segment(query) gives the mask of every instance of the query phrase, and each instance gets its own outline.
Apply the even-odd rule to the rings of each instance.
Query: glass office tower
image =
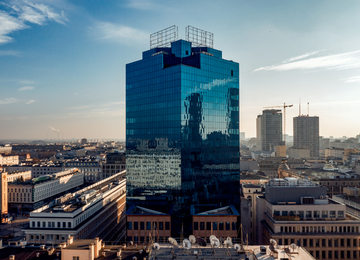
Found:
[[[178,40],[171,43],[171,47],[163,48],[154,48],[143,52],[142,59],[126,65],[126,146],[127,192],[128,200],[142,205],[171,204],[174,208],[174,213],[187,211],[190,204],[209,204],[223,206],[237,203],[239,199],[239,63],[222,59],[222,51],[207,47],[192,47],[192,41]]]

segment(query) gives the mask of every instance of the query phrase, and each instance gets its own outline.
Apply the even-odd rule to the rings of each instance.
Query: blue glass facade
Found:
[[[222,199],[224,203],[233,204],[232,198],[239,197],[238,189],[239,177],[239,63],[222,59],[222,52],[208,47],[193,47],[191,42],[180,40],[171,44],[171,48],[155,48],[144,52],[141,60],[126,65],[126,150],[127,186],[128,198],[142,196],[151,199],[151,197],[164,198],[168,201],[174,201],[182,205],[187,202],[192,203],[217,203]]]

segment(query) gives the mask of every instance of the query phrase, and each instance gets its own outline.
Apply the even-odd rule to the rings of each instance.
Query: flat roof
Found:
[[[88,250],[90,245],[90,244],[94,243],[94,244],[98,241],[95,239],[77,239],[79,240],[75,240],[69,245],[67,245],[65,249],[73,249],[84,250]]]
[[[211,216],[224,215],[239,215],[238,211],[236,209],[233,205],[225,206],[227,207],[215,208],[213,206],[211,210],[211,205],[193,205],[195,204],[191,205],[191,215]],[[202,212],[199,211],[202,210],[206,210]]]

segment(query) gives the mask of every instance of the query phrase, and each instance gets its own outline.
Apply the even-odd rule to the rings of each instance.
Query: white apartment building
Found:
[[[31,179],[31,180],[24,182],[14,182],[8,183],[8,203],[32,204],[36,203],[81,185],[84,183],[84,174],[79,172],[78,169],[72,169],[54,174]]]
[[[0,154],[0,166],[11,165],[18,165],[19,163],[19,156],[17,155],[10,155]]]
[[[328,198],[326,187],[315,184],[308,180],[302,180],[294,178],[272,179],[266,187],[265,196],[257,196],[257,233],[263,235],[258,237],[258,243],[269,243],[270,239],[275,239],[281,245],[286,245],[294,243],[307,249],[314,258],[323,260],[328,259],[358,259],[359,256],[358,247],[360,247],[360,218],[346,213],[346,205]]]
[[[125,171],[119,173],[76,192],[67,194],[51,203],[31,212],[29,219],[30,227],[24,230],[26,237],[28,243],[53,245],[62,243],[66,241],[68,237],[72,236],[76,239],[92,238],[99,237],[104,240],[113,241],[124,237],[126,233],[125,207],[126,205],[126,186]]]
[[[336,148],[332,147],[334,148],[326,148],[325,151],[325,158],[337,158],[342,159],[344,154],[344,149],[340,148]]]

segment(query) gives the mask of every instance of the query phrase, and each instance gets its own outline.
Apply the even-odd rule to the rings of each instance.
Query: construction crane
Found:
[[[289,107],[293,107],[292,103],[291,105],[286,105],[286,104],[285,102],[283,106],[278,106],[264,107],[265,109],[274,108],[283,108],[284,116],[284,129],[283,140],[285,143],[286,145],[286,108]]]

